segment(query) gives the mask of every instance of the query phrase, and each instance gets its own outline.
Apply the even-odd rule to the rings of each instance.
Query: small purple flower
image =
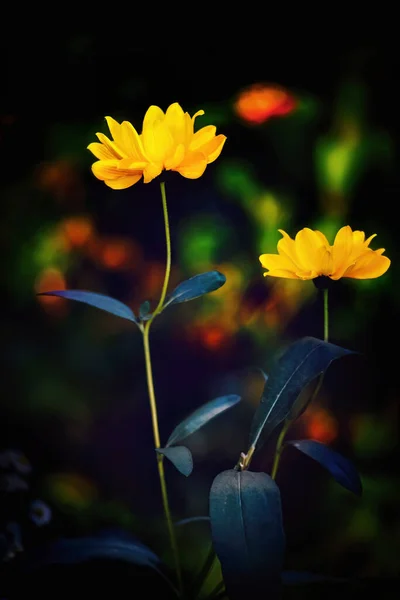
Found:
[[[49,523],[52,517],[52,512],[49,506],[40,500],[36,500],[31,503],[30,510],[30,517],[33,522],[39,527],[45,525]]]

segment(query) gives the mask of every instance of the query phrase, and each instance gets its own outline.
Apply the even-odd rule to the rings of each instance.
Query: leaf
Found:
[[[168,447],[181,441],[202,427],[211,420],[221,413],[232,407],[240,401],[241,397],[237,395],[227,395],[216,398],[201,406],[180,423],[175,428],[169,437],[165,447]]]
[[[192,455],[190,451],[187,447],[183,446],[176,446],[172,447],[160,448],[156,449],[157,453],[162,454],[169,460],[171,461],[179,472],[187,477],[192,473],[193,469],[193,460]]]
[[[260,404],[257,409],[253,418],[250,434],[250,446],[261,446],[278,425],[288,416],[301,391],[318,375],[325,372],[332,361],[340,357],[355,353],[336,345],[311,337],[304,337],[290,346],[280,359],[275,369],[270,373],[265,385]],[[259,440],[262,433],[262,441]]]
[[[149,315],[150,306],[150,302],[147,300],[140,305],[139,310],[139,319],[142,321],[146,321],[150,319],[152,315],[150,313]]]
[[[212,538],[215,551],[221,563],[221,567],[229,598],[259,598],[261,589],[269,597],[274,597],[272,592],[279,584],[285,550],[285,537],[283,528],[281,502],[279,488],[268,474],[246,471],[228,470],[219,474],[213,481],[210,492],[210,513]]]
[[[99,559],[106,559],[124,561],[140,566],[152,568],[176,591],[172,583],[161,569],[163,565],[160,558],[148,547],[135,537],[130,535],[125,532],[117,533],[105,531],[93,536],[74,538],[62,538],[51,544],[41,549],[35,549],[33,556],[27,558],[27,564],[28,570],[58,564],[74,564]]]
[[[195,276],[179,284],[168,296],[164,304],[163,309],[170,304],[186,302],[218,289],[226,282],[226,277],[218,271],[209,271]]]
[[[56,541],[46,548],[37,556],[34,567],[60,563],[67,564],[77,563],[95,559],[108,559],[128,561],[140,566],[147,566],[154,567],[161,564],[161,559],[149,548],[133,536],[128,539],[126,536],[110,535],[108,533],[88,537],[68,538],[62,538]]]
[[[119,317],[123,318],[132,322],[137,323],[137,320],[132,310],[126,305],[120,301],[103,294],[79,290],[61,290],[59,291],[54,291],[42,292],[37,295],[55,296],[84,303],[95,307]]]
[[[304,440],[289,440],[285,445],[290,444],[311,458],[318,462],[331,473],[335,480],[345,488],[359,496],[362,496],[362,483],[358,471],[352,462],[328,446],[320,442],[313,440],[306,439]]]
[[[205,521],[210,522],[210,517],[206,516],[194,516],[196,517],[191,517],[183,519],[179,521],[175,522],[175,526],[183,526],[189,524],[191,524],[197,522],[203,522]]]

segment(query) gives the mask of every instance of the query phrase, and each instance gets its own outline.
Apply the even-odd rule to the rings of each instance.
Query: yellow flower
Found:
[[[349,225],[340,229],[336,235],[333,245],[330,245],[324,234],[319,231],[305,228],[298,232],[294,240],[284,230],[279,230],[283,237],[279,241],[277,246],[278,254],[264,254],[259,257],[262,266],[268,270],[263,276],[281,277],[294,279],[309,280],[322,276],[337,280],[343,277],[359,279],[366,279],[377,278],[387,271],[391,262],[387,257],[382,256],[384,249],[372,250],[369,245],[375,234],[366,239],[363,231],[353,231]]]
[[[170,105],[165,114],[158,106],[150,106],[144,117],[142,132],[140,136],[130,122],[125,121],[120,124],[111,117],[105,117],[113,140],[101,133],[96,134],[100,142],[91,143],[88,148],[98,160],[92,166],[93,174],[113,189],[124,189],[133,185],[143,177],[144,183],[148,183],[165,170],[177,171],[183,176],[190,179],[198,179],[204,172],[207,166],[219,157],[227,137],[220,134],[216,136],[216,127],[211,125],[206,126],[194,133],[194,124],[196,117],[204,114],[203,110],[198,111],[193,117],[183,111],[178,102]]]

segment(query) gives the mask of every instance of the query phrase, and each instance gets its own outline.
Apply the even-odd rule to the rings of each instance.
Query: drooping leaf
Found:
[[[126,305],[118,300],[103,294],[80,290],[58,290],[54,291],[41,292],[37,295],[55,296],[80,302],[97,308],[135,323],[137,323],[137,320],[132,310]]]
[[[163,454],[166,458],[172,462],[178,471],[187,477],[192,473],[193,469],[193,460],[192,455],[190,451],[187,447],[183,446],[176,446],[172,447],[159,448],[156,450],[159,454]]]
[[[96,535],[76,538],[62,538],[50,544],[35,550],[32,556],[27,555],[26,564],[28,571],[56,564],[74,564],[101,559],[115,560],[128,562],[138,566],[151,568],[163,578],[176,593],[175,587],[163,571],[163,564],[160,558],[147,546],[135,537],[123,532],[119,533],[107,530]]]
[[[215,551],[221,563],[222,571],[229,598],[236,599],[263,597],[274,598],[279,586],[284,554],[285,538],[282,521],[280,490],[268,474],[245,471],[229,470],[221,473],[214,479],[210,492],[210,511],[212,538]]]
[[[250,446],[260,447],[277,427],[289,414],[301,391],[319,375],[325,372],[333,360],[353,353],[353,352],[338,346],[313,337],[306,337],[297,341],[290,346],[279,360],[277,365],[270,373],[265,385],[260,404],[257,409],[253,418],[250,434]]]
[[[179,284],[168,296],[164,304],[163,309],[167,306],[172,304],[185,302],[196,298],[216,290],[220,288],[226,281],[226,276],[218,271],[211,271],[196,275],[189,279]]]
[[[218,397],[208,402],[197,409],[192,413],[178,425],[175,428],[169,437],[166,446],[169,447],[181,441],[192,434],[218,415],[235,405],[241,400],[240,396],[231,394],[229,395]]]
[[[358,472],[353,463],[342,455],[323,443],[315,440],[306,439],[304,440],[291,440],[285,443],[291,445],[318,462],[331,473],[335,480],[345,488],[359,496],[362,496],[362,483]]]
[[[145,321],[150,319],[151,318],[151,314],[149,314],[150,306],[150,302],[146,300],[140,305],[139,310],[139,317],[141,321]]]
[[[161,559],[149,548],[133,536],[128,539],[127,536],[111,535],[108,533],[85,537],[71,538],[61,538],[44,548],[36,554],[31,566],[35,567],[53,564],[68,564],[84,562],[89,560],[98,559],[107,559],[120,560],[130,562],[140,566],[146,566],[154,568],[161,565]]]

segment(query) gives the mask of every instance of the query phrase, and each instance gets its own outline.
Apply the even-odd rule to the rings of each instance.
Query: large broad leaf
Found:
[[[241,397],[237,395],[226,395],[214,399],[203,405],[192,413],[178,425],[175,428],[169,437],[166,446],[166,448],[181,441],[202,427],[211,420],[221,413],[232,407],[240,401]]]
[[[245,471],[229,470],[221,473],[214,479],[210,493],[210,511],[212,538],[215,551],[220,561],[224,579],[230,599],[257,598],[265,597],[274,598],[278,591],[284,555],[285,539],[282,521],[280,490],[268,474]]]
[[[193,469],[193,460],[192,455],[190,451],[187,447],[183,446],[175,446],[173,447],[159,448],[156,450],[159,454],[163,454],[166,458],[172,462],[178,471],[187,477],[192,473]]]
[[[27,570],[32,570],[58,564],[74,564],[101,559],[115,560],[128,562],[140,567],[148,567],[157,572],[168,584],[176,592],[173,584],[162,570],[163,566],[160,558],[149,548],[135,537],[123,532],[119,533],[108,530],[97,535],[75,538],[62,538],[49,545],[35,550],[32,555],[26,557]]]
[[[225,275],[217,271],[209,271],[195,276],[179,284],[168,296],[164,304],[163,309],[170,304],[186,302],[218,289],[227,281]]]
[[[95,307],[119,317],[123,318],[132,322],[137,323],[137,320],[133,312],[130,307],[119,301],[106,295],[87,291],[77,290],[62,290],[58,291],[52,291],[42,292],[37,295],[55,296],[80,302]]]
[[[305,337],[291,345],[279,360],[277,365],[270,373],[265,385],[260,404],[253,418],[250,434],[250,446],[260,447],[277,427],[289,414],[301,391],[319,375],[325,372],[333,360],[346,355],[353,354],[353,352],[333,344],[311,337]]]
[[[352,462],[328,446],[318,441],[305,439],[306,440],[292,440],[285,443],[293,446],[308,456],[320,463],[324,468],[328,470],[337,482],[350,491],[359,496],[362,494],[362,483],[358,471]]]

